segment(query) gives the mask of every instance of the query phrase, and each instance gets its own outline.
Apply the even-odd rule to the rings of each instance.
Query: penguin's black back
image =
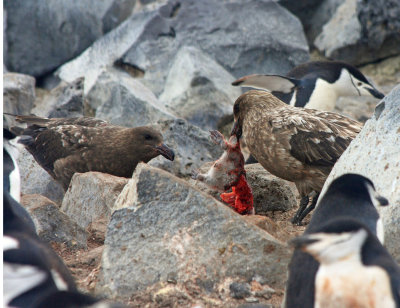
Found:
[[[355,77],[361,81],[370,84],[363,74],[356,68],[344,62],[338,61],[314,61],[299,65],[292,69],[287,75],[289,77],[298,79],[309,78],[320,78],[330,83],[334,83],[335,81],[339,79],[342,69],[346,69]]]
[[[314,212],[310,222],[303,234],[315,233],[330,220],[337,217],[356,217],[358,221],[364,223],[372,233],[376,235],[376,228],[379,215],[372,202],[368,191],[364,184],[367,183],[373,186],[372,182],[368,179],[362,176],[355,174],[346,174],[333,181]],[[315,280],[315,276],[320,264],[310,255],[299,250],[295,250],[289,265],[289,279],[287,284],[286,297],[286,307],[289,308],[299,307],[300,302],[302,308],[310,308],[314,306]]]

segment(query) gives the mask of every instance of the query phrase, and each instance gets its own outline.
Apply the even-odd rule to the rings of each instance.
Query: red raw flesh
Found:
[[[253,207],[253,196],[252,191],[250,187],[247,182],[244,174],[242,174],[239,179],[239,180],[235,186],[232,186],[232,192],[227,193],[223,193],[220,195],[221,199],[225,202],[240,214],[248,214],[252,213]]]

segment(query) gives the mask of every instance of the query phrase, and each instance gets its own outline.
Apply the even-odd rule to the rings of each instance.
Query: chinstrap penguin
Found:
[[[292,240],[292,244],[297,248],[311,255],[319,264],[315,277],[309,277],[314,285],[315,291],[313,307],[318,308],[350,308],[357,307],[380,308],[394,308],[400,306],[400,268],[376,237],[365,224],[348,217],[343,217],[329,220],[326,224],[317,229],[315,233],[308,234]],[[304,307],[302,300],[298,297],[297,307]]]
[[[367,178],[361,175],[355,174],[345,174],[334,180],[329,186],[326,192],[318,203],[310,222],[303,235],[306,235],[318,232],[327,221],[339,217],[344,217],[355,218],[362,223],[375,235],[383,242],[383,226],[376,207],[388,205],[388,200],[377,193],[372,182]],[[309,255],[299,250],[295,250],[289,265],[289,275],[285,295],[285,308],[297,308],[300,301],[303,308],[309,308],[314,307],[314,279],[319,266],[318,262]]]

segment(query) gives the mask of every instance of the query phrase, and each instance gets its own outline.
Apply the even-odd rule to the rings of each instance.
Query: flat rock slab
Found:
[[[297,200],[298,192],[294,183],[281,179],[271,174],[259,164],[253,164],[249,165],[245,165],[246,177],[249,184],[252,189],[254,201],[255,214],[264,215],[269,211],[287,211],[298,205],[297,204]],[[221,192],[212,189],[202,182],[196,180],[190,179],[189,183],[204,192],[211,195],[218,200],[221,201],[219,196]],[[199,168],[200,172],[204,173],[208,171],[214,162],[207,162]]]
[[[378,193],[385,197],[389,200],[390,205],[378,209],[383,220],[385,235],[385,245],[398,262],[400,262],[400,246],[399,244],[400,232],[400,127],[400,85],[391,91],[377,106],[374,114],[371,119],[367,121],[359,135],[354,139],[335,165],[328,178],[321,193],[321,197],[329,185],[334,179],[345,173],[359,173],[371,179]]]
[[[108,221],[111,215],[111,210],[118,196],[128,181],[128,179],[98,172],[87,172],[85,173],[75,173],[63,200],[61,208],[68,216],[80,226],[85,229],[91,224],[97,221],[104,219]]]
[[[87,232],[79,226],[64,213],[59,208],[54,202],[43,196],[36,194],[24,195],[21,199],[21,204],[25,207],[35,223],[36,230],[39,237],[48,242],[66,243],[69,247],[82,248],[87,248]]]
[[[162,170],[143,164],[139,164],[132,178],[126,186],[117,200],[107,232],[102,260],[100,279],[97,292],[113,298],[123,300],[134,298],[138,292],[142,292],[157,284],[171,282],[191,299],[191,303],[199,302],[204,296],[218,298],[230,293],[229,286],[235,282],[249,282],[257,280],[274,288],[283,288],[287,277],[286,269],[291,253],[285,245],[260,228],[247,222],[239,215],[213,198],[201,192],[184,181]],[[188,290],[182,287],[189,284],[197,290],[197,294],[188,294]]]

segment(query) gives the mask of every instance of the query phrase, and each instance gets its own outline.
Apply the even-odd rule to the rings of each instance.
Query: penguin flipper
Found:
[[[289,93],[293,91],[296,86],[300,84],[300,80],[292,78],[282,76],[278,75],[261,75],[256,74],[252,75],[245,76],[231,83],[233,86],[250,87],[267,90],[271,92],[276,92]]]

